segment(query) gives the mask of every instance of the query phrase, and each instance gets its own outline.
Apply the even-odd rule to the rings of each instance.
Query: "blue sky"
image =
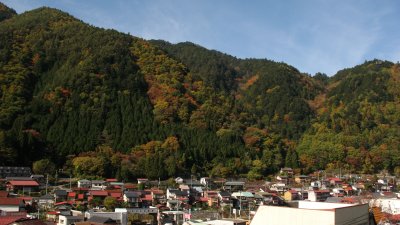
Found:
[[[241,58],[265,58],[288,63],[302,71],[313,75],[317,72],[323,72],[329,75],[334,75],[338,70],[356,65],[375,58],[396,62],[400,60],[400,1],[394,0],[377,1],[373,0],[354,0],[350,1],[342,0],[287,0],[283,1],[257,0],[249,1],[237,0],[56,0],[0,0],[19,13],[42,6],[48,6],[63,10],[88,23],[99,27],[110,28],[147,39],[162,39],[174,43],[188,41]]]

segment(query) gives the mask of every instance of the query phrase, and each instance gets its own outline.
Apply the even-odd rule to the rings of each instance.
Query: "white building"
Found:
[[[77,223],[75,222],[80,222],[84,221],[84,217],[82,216],[71,216],[59,215],[59,217],[57,225],[69,225]]]
[[[359,225],[369,225],[369,217],[368,204],[361,204],[357,205],[349,204],[342,204],[318,202],[300,201],[297,208],[269,206],[260,206],[255,215],[250,225],[280,225],[284,224],[291,225],[340,225],[344,224]]]

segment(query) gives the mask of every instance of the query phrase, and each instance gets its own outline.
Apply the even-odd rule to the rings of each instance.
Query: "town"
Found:
[[[308,175],[295,174],[291,168],[282,168],[273,181],[249,181],[242,179],[229,180],[228,179],[203,177],[175,178],[164,181],[139,178],[133,182],[122,182],[114,178],[91,180],[60,176],[50,185],[48,175],[32,174],[30,167],[0,167],[0,224],[24,225],[29,224],[85,225],[92,224],[98,225],[157,224],[163,225],[172,224],[194,224],[198,225],[207,224],[257,225],[262,224],[272,225],[297,223],[296,224],[393,224],[400,222],[400,197],[396,192],[400,180],[384,171],[380,174],[370,175],[348,174],[329,174],[324,171],[317,171]]]

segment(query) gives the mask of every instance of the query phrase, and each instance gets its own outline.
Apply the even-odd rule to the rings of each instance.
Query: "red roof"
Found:
[[[125,184],[124,188],[125,186],[125,189],[133,189],[137,187],[137,185],[131,184]]]
[[[108,196],[108,192],[106,191],[90,191],[90,195],[95,196]]]
[[[208,198],[204,197],[200,197],[199,201],[202,202],[208,202]]]
[[[0,198],[0,205],[20,205],[21,202],[23,202],[23,200],[16,198]]]
[[[78,199],[79,200],[83,200],[84,198],[84,194],[78,194],[77,200]]]
[[[330,181],[341,182],[343,181],[339,178],[334,177],[332,178],[328,178]]]
[[[73,198],[77,197],[76,196],[76,193],[74,192],[69,192],[68,195],[68,197]]]
[[[72,202],[70,201],[62,201],[64,202],[59,202],[54,204],[55,206],[62,205],[72,205]]]
[[[0,191],[0,197],[7,197],[8,196],[8,192],[6,191]]]
[[[141,198],[141,200],[150,201],[154,200],[153,199],[151,195],[145,195],[145,197],[143,198]]]
[[[115,178],[109,178],[105,180],[108,182],[115,182],[119,181]]]
[[[36,181],[32,180],[13,180],[8,182],[10,183],[10,184],[14,186],[39,186],[39,185]]]
[[[157,189],[153,189],[150,191],[154,194],[164,194],[164,191],[162,190]]]
[[[89,191],[89,188],[74,188],[71,190],[76,191]]]
[[[57,215],[61,213],[54,211],[50,211],[46,213],[49,215]]]
[[[117,192],[112,193],[114,192],[110,193],[109,193],[111,197],[118,198],[122,197],[122,193],[120,191],[119,193]]]
[[[20,196],[22,197],[17,197],[20,199],[26,201],[32,201],[33,197],[27,196]]]

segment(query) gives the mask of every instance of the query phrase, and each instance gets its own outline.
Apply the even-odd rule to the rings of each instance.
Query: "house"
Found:
[[[190,187],[188,185],[184,184],[180,184],[179,187],[180,190],[182,191],[189,192],[190,191]]]
[[[262,204],[259,205],[274,205],[279,206],[284,205],[284,199],[280,197],[277,193],[261,192],[257,192],[256,194],[260,195],[262,198]]]
[[[234,192],[233,194],[232,192],[233,203],[234,207],[239,209],[248,208],[252,202],[253,204],[254,202],[254,195],[250,192]]]
[[[64,201],[63,202],[59,202],[54,204],[54,209],[55,209],[61,213],[63,215],[69,215],[71,214],[72,204],[70,202]]]
[[[8,167],[0,166],[0,178],[13,177],[27,177],[31,176],[31,169],[28,167]]]
[[[178,177],[176,179],[175,177],[175,182],[178,184],[182,184],[184,180],[182,179],[184,178]]]
[[[167,199],[176,199],[180,197],[186,197],[188,196],[188,192],[186,191],[182,191],[177,189],[173,189],[169,188],[168,190],[167,188],[167,196],[166,194]]]
[[[283,174],[287,174],[285,175],[289,176],[293,175],[293,169],[292,168],[284,167],[286,168],[281,168],[280,173]]]
[[[135,208],[141,207],[141,193],[137,192],[129,191],[125,191],[123,197],[124,202],[128,203],[130,207],[137,207]]]
[[[46,220],[49,221],[55,222],[58,221],[58,217],[60,213],[55,211],[48,211],[46,214]]]
[[[284,199],[287,201],[299,200],[299,193],[295,190],[291,189],[287,191],[284,194]]]
[[[124,185],[124,190],[127,191],[133,191],[137,189],[137,184],[127,183],[125,184]]]
[[[312,191],[308,191],[308,200],[315,202],[321,202],[325,201],[328,197],[331,197],[330,192],[329,190],[310,190]]]
[[[0,198],[0,211],[11,212],[17,212],[24,211],[25,209],[25,204],[24,200],[17,198],[12,198],[6,197],[8,198]]]
[[[118,189],[116,190],[107,190],[108,194],[108,196],[112,197],[118,200],[119,201],[123,201],[122,195],[122,191]]]
[[[138,184],[145,184],[149,181],[148,180],[147,178],[137,178]]]
[[[156,204],[162,204],[166,203],[166,197],[163,190],[155,189],[151,189],[151,193],[153,200],[156,206]]]
[[[40,186],[38,187],[41,189],[45,189],[46,185],[46,179],[44,175],[36,174],[32,174],[30,177],[31,179],[36,181],[38,182]]]
[[[151,206],[152,206],[153,200],[151,193],[145,193],[143,194],[142,194],[140,199],[142,204],[143,209],[144,208],[147,208]]]
[[[219,206],[219,201],[218,192],[216,191],[205,191],[204,193],[204,197],[207,198],[208,201],[208,205],[211,207],[215,206]]]
[[[63,215],[59,215],[58,221],[57,225],[68,225],[75,224],[75,223],[84,221],[84,217],[83,216],[79,216]]]
[[[94,190],[105,190],[107,188],[107,184],[106,181],[98,180],[92,180],[91,183],[91,189]]]
[[[289,180],[289,177],[286,175],[278,175],[276,178],[276,179],[279,183],[283,183],[288,184]]]
[[[108,192],[107,191],[99,190],[91,190],[89,193],[88,201],[91,201],[97,199],[102,202],[103,202],[106,197],[108,196]]]
[[[218,194],[219,201],[221,205],[227,205],[231,204],[231,194],[229,192],[225,191],[219,191]]]
[[[250,225],[278,225],[285,224],[308,225],[319,225],[323,224],[340,225],[344,224],[361,225],[369,224],[369,209],[368,204],[341,204],[305,201],[299,201],[295,207],[260,206],[257,211]]]
[[[45,195],[44,195],[38,198],[38,205],[42,208],[47,209],[51,208],[54,204],[55,203],[55,199],[54,196],[53,196],[49,194]]]
[[[273,191],[275,191],[280,194],[283,195],[288,189],[289,191],[289,186],[285,186],[287,185],[284,183],[274,183],[276,184],[272,184],[270,189]]]
[[[342,185],[343,181],[339,178],[335,177],[330,177],[332,178],[328,178],[328,180],[330,184],[330,185],[334,186],[338,186]]]
[[[204,186],[208,188],[209,186],[210,188],[211,178],[207,177],[203,177],[201,178],[200,179],[200,183]]]
[[[343,188],[333,188],[332,191],[334,196],[337,197],[343,197],[345,192]]]
[[[91,181],[84,179],[80,180],[78,180],[77,183],[78,188],[91,188]]]
[[[123,189],[125,184],[122,182],[108,182],[109,185],[108,186],[113,189]]]
[[[309,180],[309,176],[305,175],[296,175],[295,178],[295,182],[299,184],[303,184],[307,182]]]
[[[239,181],[227,181],[229,182],[225,182],[223,189],[227,191],[233,192],[238,191],[243,191],[244,189],[245,182]]]
[[[39,191],[39,185],[37,181],[31,180],[11,180],[6,183],[7,192],[8,191],[10,191],[15,193],[19,191],[26,192],[34,192]]]
[[[62,202],[67,200],[67,196],[68,194],[66,190],[54,190],[54,196],[56,204],[58,202]]]

